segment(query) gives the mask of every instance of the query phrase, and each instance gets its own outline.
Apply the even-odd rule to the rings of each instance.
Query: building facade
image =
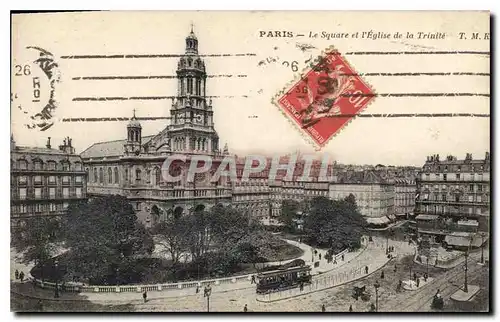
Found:
[[[394,179],[394,194],[395,192],[394,202],[395,216],[399,219],[407,219],[413,215],[415,207],[416,187],[416,179],[413,175],[413,177],[398,177]]]
[[[224,156],[228,155],[227,145],[221,152],[219,145],[219,138],[214,126],[212,101],[207,99],[207,76],[204,62],[198,52],[198,40],[192,29],[185,41],[185,53],[180,57],[176,71],[178,84],[176,97],[170,109],[171,121],[160,133],[152,136],[142,136],[142,125],[134,114],[126,129],[126,139],[114,141],[96,143],[81,153],[85,167],[89,174],[88,191],[89,195],[97,195],[116,194],[126,196],[134,206],[139,220],[147,226],[151,226],[172,216],[178,216],[194,211],[207,209],[218,203],[227,204],[232,201],[231,186],[228,178],[222,178],[215,183],[210,180]],[[193,180],[188,180],[187,173],[193,157],[198,155],[209,156],[212,160],[212,167],[208,174],[196,174]],[[180,182],[166,182],[162,173],[162,165],[166,159],[174,154],[186,156],[185,161],[173,162],[167,170],[171,176],[180,176]]]
[[[14,232],[22,224],[29,224],[29,219],[40,216],[51,216],[55,217],[64,215],[70,202],[86,199],[86,176],[80,156],[76,154],[70,138],[66,138],[58,150],[51,148],[50,137],[45,148],[17,146],[13,138],[11,138],[11,227]]]
[[[438,155],[428,156],[417,181],[417,193],[415,213],[416,217],[412,221],[412,226],[417,238],[428,240],[430,244],[442,244],[452,246],[457,240],[458,234],[463,240],[473,233],[489,231],[490,203],[490,154],[486,152],[484,159],[473,159],[471,154],[467,154],[464,159],[460,160],[453,156],[448,156],[442,161]]]
[[[383,178],[376,170],[366,170],[358,171],[348,170],[343,172],[335,171],[333,179],[329,186],[329,195],[331,199],[338,200],[343,199],[351,194],[355,196],[357,205],[360,212],[366,219],[368,223],[374,226],[386,226],[390,221],[395,219],[394,215],[395,211],[394,205],[395,197],[395,190],[393,181],[388,178]]]

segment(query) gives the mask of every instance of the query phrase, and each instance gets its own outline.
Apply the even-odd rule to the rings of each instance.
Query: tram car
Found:
[[[258,273],[257,293],[262,294],[271,292],[275,292],[298,287],[302,284],[302,285],[311,283],[311,268],[309,265],[299,266],[284,268],[265,272]]]

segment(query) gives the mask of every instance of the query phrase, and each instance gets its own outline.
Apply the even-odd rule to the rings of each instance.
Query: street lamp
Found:
[[[207,299],[207,312],[210,312],[210,303],[209,298],[210,300],[211,290],[212,292],[210,284],[206,286],[204,290],[204,297],[208,298]]]
[[[429,259],[430,253],[428,257],[427,255],[426,262],[427,266],[426,271],[427,277],[429,274]]]
[[[376,301],[375,312],[378,312],[378,290],[380,286],[379,282],[377,280],[374,285],[376,294]]]
[[[485,233],[483,232],[481,232],[481,263],[484,264],[484,241]]]
[[[58,284],[59,276],[59,264],[57,258],[54,262],[55,276],[55,291],[54,296],[55,298],[59,298],[59,288]]]
[[[466,250],[464,254],[465,258],[464,273],[465,274],[464,279],[464,292],[467,293],[468,293],[468,259],[470,248],[472,244],[473,239],[473,235],[470,235],[470,241],[468,249]]]

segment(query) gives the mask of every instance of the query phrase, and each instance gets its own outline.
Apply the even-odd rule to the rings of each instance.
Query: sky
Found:
[[[304,153],[327,153],[340,163],[364,164],[423,165],[428,154],[452,154],[462,159],[467,152],[478,158],[483,158],[490,145],[489,117],[445,118],[355,118],[318,152],[272,102],[273,98],[293,82],[307,67],[305,61],[318,55],[331,45],[340,51],[351,65],[377,93],[474,93],[487,94],[480,96],[415,97],[377,97],[361,114],[402,113],[474,113],[489,114],[489,54],[356,55],[348,53],[371,51],[397,52],[412,51],[489,51],[489,40],[459,40],[459,32],[488,32],[490,15],[484,13],[434,12],[421,13],[383,12],[332,13],[326,12],[281,13],[277,12],[91,12],[85,13],[29,14],[13,16],[11,130],[17,145],[44,146],[48,136],[55,147],[68,135],[79,153],[96,142],[125,139],[127,121],[99,122],[62,122],[68,118],[131,117],[134,109],[139,117],[168,117],[172,100],[121,100],[93,101],[84,99],[102,97],[175,96],[177,89],[177,79],[165,77],[175,75],[178,57],[129,58],[92,58],[68,59],[73,55],[182,54],[192,23],[199,42],[199,53],[212,56],[204,57],[208,76],[207,94],[213,96],[214,122],[222,146],[227,143],[231,152],[241,155],[253,153],[272,154],[285,154],[299,150]],[[54,125],[46,131],[26,128],[31,116],[44,107],[51,92],[49,83],[33,61],[38,58],[39,51],[28,46],[34,46],[52,52],[60,80],[54,86],[53,94],[58,106],[53,112]],[[321,33],[360,33],[369,31],[379,34],[443,32],[446,39],[321,39]],[[143,135],[156,134],[168,125],[168,120],[142,121]],[[300,33],[306,37],[260,37],[262,31],[276,35],[276,31]],[[147,79],[84,79],[104,76],[163,76]],[[40,77],[40,102],[33,102],[33,77]],[[303,52],[297,44],[307,44],[311,48]],[[318,33],[320,38],[308,39],[309,32]],[[398,76],[387,76],[388,73],[406,73]],[[297,66],[295,71],[290,64],[295,61]]]

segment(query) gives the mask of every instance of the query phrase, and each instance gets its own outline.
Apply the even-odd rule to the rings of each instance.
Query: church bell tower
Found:
[[[125,146],[125,154],[130,155],[139,155],[141,151],[142,131],[142,127],[140,123],[137,119],[135,113],[135,108],[133,116],[127,126],[127,140]]]
[[[191,31],[185,40],[185,53],[180,57],[176,72],[178,81],[177,98],[172,104],[171,113],[171,123],[168,129],[170,141],[170,146],[173,151],[178,151],[203,154],[211,154],[219,151],[219,138],[214,128],[212,104],[210,99],[207,103],[206,90],[206,84],[207,76],[203,59],[198,55],[198,40],[193,31],[193,27],[191,27]]]

